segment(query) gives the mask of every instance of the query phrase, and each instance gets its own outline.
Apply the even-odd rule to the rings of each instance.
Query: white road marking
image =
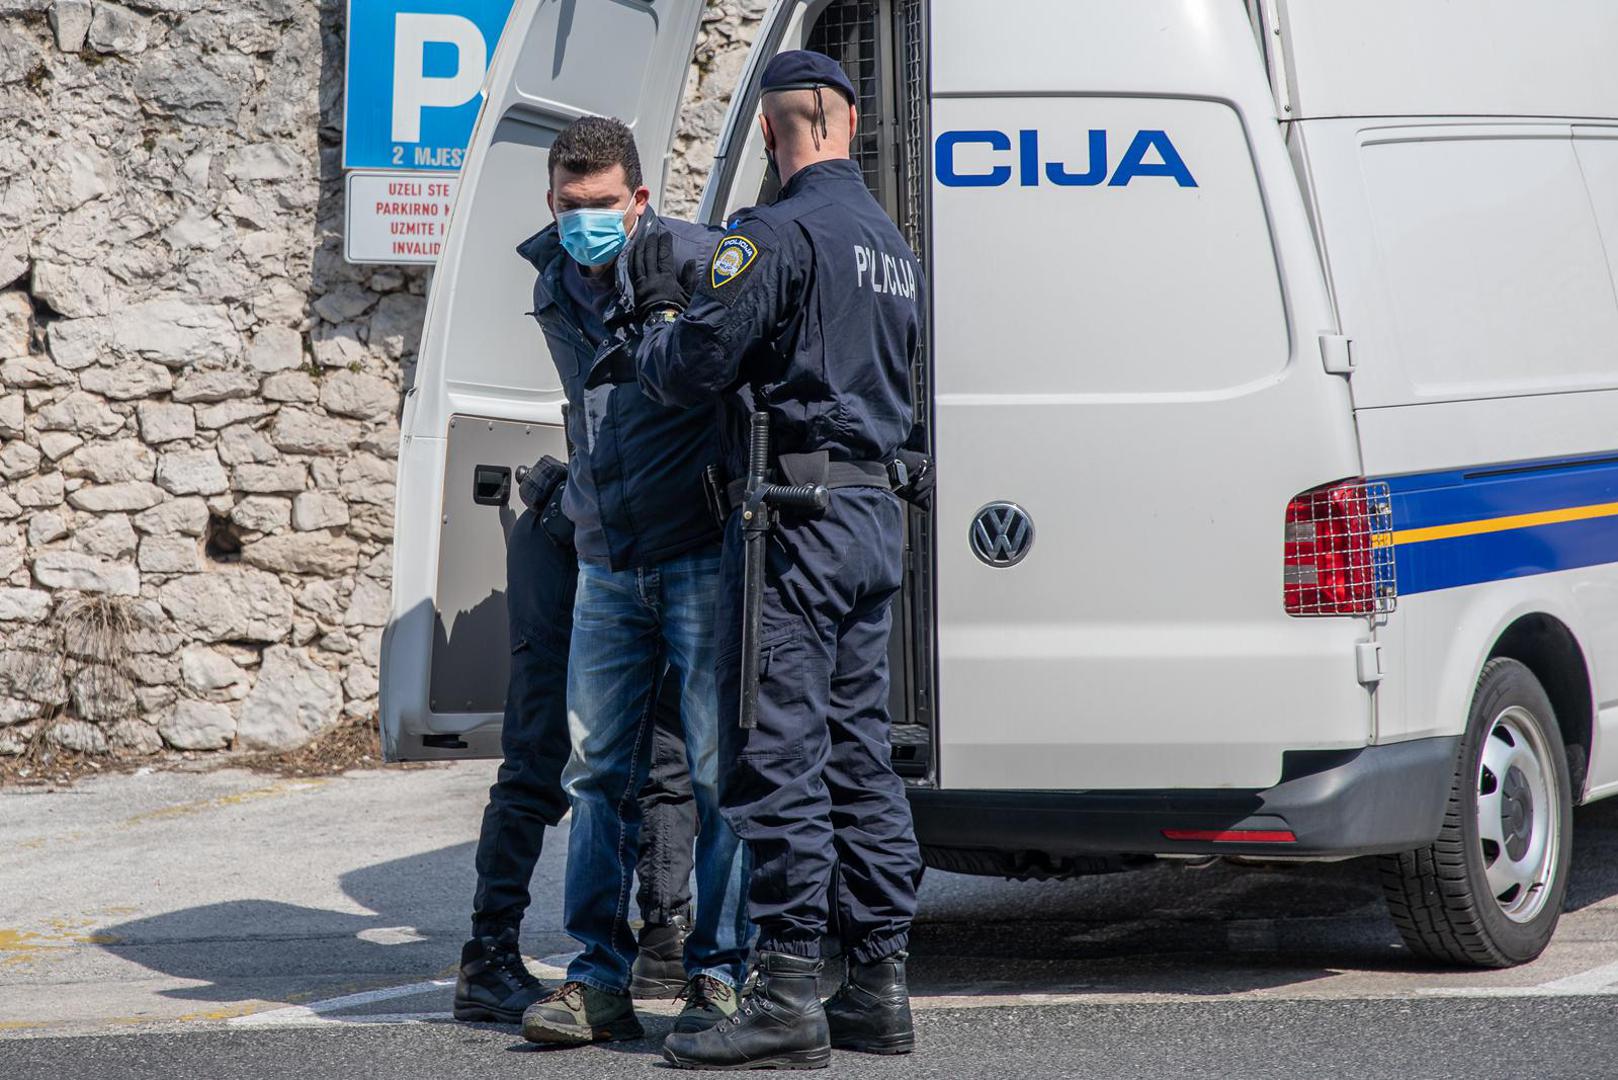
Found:
[[[449,1012],[391,1013],[364,1013],[353,1015],[330,1015],[383,1001],[424,994],[454,986],[455,978],[426,981],[344,995],[301,1005],[288,1006],[232,1018],[225,1022],[232,1026],[249,1027],[294,1027],[335,1024],[395,1024],[444,1020],[452,1018]],[[527,961],[530,970],[540,979],[559,980],[565,977],[568,965],[579,953],[569,952]],[[417,934],[413,927],[400,927],[361,931],[358,937],[380,944],[395,944],[420,939],[404,936]]]
[[[1583,994],[1601,994],[1618,993],[1618,961],[1603,965],[1569,976],[1542,984],[1539,989],[1549,992]]]
[[[1614,962],[1532,986],[1454,987],[1416,988],[1411,993],[1423,997],[1508,998],[1579,996],[1618,996],[1618,962]]]
[[[345,995],[302,1005],[289,1006],[233,1018],[226,1022],[231,1025],[248,1027],[319,1021],[327,1014],[338,1010],[354,1008],[386,1000],[423,994],[454,985],[454,978],[421,982]]]
[[[357,939],[371,943],[385,946],[416,943],[426,941],[427,937],[414,927],[401,926],[399,927],[370,928],[359,931],[355,935]]]
[[[373,990],[233,1018],[225,1022],[232,1027],[300,1027],[342,1025],[391,1025],[446,1021],[453,1018],[450,1012],[351,1013],[346,1011],[389,1000],[425,994],[453,986],[454,979],[438,979]],[[1360,1000],[1472,998],[1516,998],[1586,996],[1618,996],[1618,961],[1535,985],[1424,987],[1343,995],[1277,995],[1260,992],[1222,995],[1228,1000]],[[912,996],[912,1007],[918,1010],[1003,1008],[1022,1006],[1073,1006],[1210,1000],[1202,994],[1067,990],[1054,992],[1016,991],[1010,984],[995,982],[965,985]],[[527,961],[537,976],[549,979],[561,978],[576,953],[565,953]],[[637,1008],[653,1014],[673,1013],[669,1002],[637,1003]]]
[[[254,1027],[297,1028],[328,1026],[382,1026],[447,1021],[453,1019],[451,1012],[440,1012],[358,1014],[337,1016],[315,1015],[286,1018],[259,1024],[242,1024],[242,1022],[268,1016],[268,1013],[239,1018],[229,1022],[235,1025]]]

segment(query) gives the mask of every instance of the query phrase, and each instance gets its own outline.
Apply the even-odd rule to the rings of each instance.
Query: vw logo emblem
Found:
[[[1034,540],[1034,528],[1031,519],[1023,509],[1014,503],[998,501],[984,506],[975,515],[970,532],[970,543],[974,554],[985,564],[997,568],[1008,568],[1020,562],[1030,551]]]

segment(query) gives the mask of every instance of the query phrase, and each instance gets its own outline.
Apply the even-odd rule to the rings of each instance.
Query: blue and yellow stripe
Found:
[[[1618,450],[1597,455],[1505,464],[1461,470],[1379,478],[1391,495],[1392,531],[1381,543],[1393,546],[1398,593],[1404,595],[1618,562]]]

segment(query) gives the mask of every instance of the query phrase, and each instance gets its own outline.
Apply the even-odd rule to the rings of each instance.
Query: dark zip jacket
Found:
[[[635,382],[584,389],[584,381],[599,357],[616,348],[635,349],[640,329],[611,331],[598,350],[588,343],[561,279],[567,256],[554,224],[520,244],[517,252],[537,269],[533,313],[542,328],[568,400],[569,478],[562,506],[581,532],[599,534],[605,541],[607,562],[614,571],[650,566],[720,540],[720,532],[708,507],[703,485],[703,470],[720,460],[721,419],[717,404],[711,401],[691,408],[665,406],[647,397]],[[706,270],[721,231],[662,217],[647,209],[630,240],[631,247],[664,232],[673,236],[676,258]],[[632,307],[632,293],[622,254],[616,268],[617,294],[606,319]]]

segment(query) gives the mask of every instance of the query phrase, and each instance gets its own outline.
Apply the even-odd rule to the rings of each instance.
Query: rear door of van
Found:
[[[1287,510],[1293,496],[1361,472],[1348,385],[1322,358],[1336,353],[1334,316],[1255,31],[1242,4],[1209,0],[1028,0],[1011,6],[940,0],[932,5],[933,270],[939,641],[939,786],[954,789],[1262,789],[1280,780],[1285,750],[1362,747],[1374,739],[1374,695],[1358,680],[1355,645],[1374,636],[1368,618],[1291,618],[1282,605]]]
[[[499,755],[500,720],[509,668],[505,594],[505,540],[520,511],[515,472],[546,454],[565,458],[561,385],[542,334],[530,315],[535,269],[515,253],[519,243],[548,224],[546,156],[556,133],[581,114],[613,115],[632,125],[656,206],[681,96],[704,6],[703,0],[518,0],[493,60],[443,252],[434,274],[418,365],[403,415],[396,515],[393,607],[383,642],[381,700],[384,753],[391,760]]]

